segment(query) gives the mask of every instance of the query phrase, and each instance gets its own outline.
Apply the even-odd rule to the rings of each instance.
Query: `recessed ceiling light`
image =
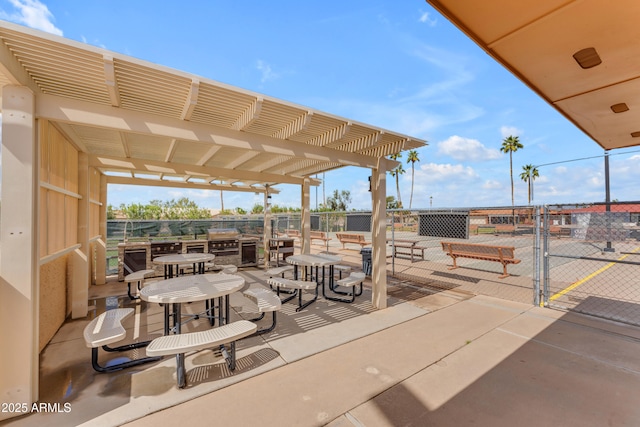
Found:
[[[624,103],[619,103],[614,105],[613,105],[610,107],[613,112],[616,113],[621,113],[629,110],[629,107]]]
[[[636,137],[640,137],[640,131],[635,131],[637,132],[633,132],[632,131],[631,136],[635,138]]]
[[[573,57],[582,68],[585,69],[591,68],[601,64],[602,61],[594,47],[593,49],[592,47],[586,48],[579,51],[574,54]]]

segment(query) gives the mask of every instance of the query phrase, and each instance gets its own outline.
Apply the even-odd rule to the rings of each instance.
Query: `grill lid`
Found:
[[[213,228],[208,230],[208,240],[234,239],[239,238],[239,231],[235,228]]]

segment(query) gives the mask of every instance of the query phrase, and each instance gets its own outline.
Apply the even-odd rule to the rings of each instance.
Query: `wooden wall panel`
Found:
[[[65,188],[66,174],[66,167],[65,167],[67,158],[65,145],[57,133],[50,134],[49,169],[49,183],[61,188]]]
[[[73,246],[78,242],[77,235],[78,206],[78,199],[70,196],[65,196],[65,212],[64,219],[65,223],[63,224],[65,229],[65,247]]]
[[[48,128],[48,122],[45,120],[41,120],[39,122],[40,136],[40,180],[43,182],[49,182],[49,155],[50,145],[49,138],[46,137],[46,132]]]
[[[48,230],[47,234],[48,238],[47,246],[49,255],[65,248],[65,200],[65,196],[63,194],[53,191],[49,191],[48,198],[48,209],[46,213],[48,225]]]
[[[78,191],[78,152],[69,142],[65,140],[64,143],[66,151],[66,163],[65,184],[65,188],[70,191],[77,193]]]
[[[100,234],[99,231],[99,216],[100,206],[94,203],[90,204],[90,216],[89,233],[90,239]]]
[[[40,229],[39,248],[39,256],[42,257],[46,256],[48,253],[48,248],[47,244],[48,240],[48,218],[47,216],[48,206],[47,202],[48,198],[48,190],[41,187],[39,195],[40,200],[39,213],[39,225]]]

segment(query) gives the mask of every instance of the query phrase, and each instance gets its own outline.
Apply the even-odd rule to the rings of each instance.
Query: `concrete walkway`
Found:
[[[483,296],[465,299],[454,292],[443,292],[410,302],[431,312],[369,335],[303,358],[171,408],[157,412],[127,424],[134,427],[168,425],[272,426],[467,426],[640,426],[640,328]]]

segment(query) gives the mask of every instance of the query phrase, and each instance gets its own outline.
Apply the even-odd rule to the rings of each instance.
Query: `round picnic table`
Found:
[[[187,253],[185,254],[175,254],[160,256],[153,259],[153,263],[164,265],[164,278],[169,279],[179,275],[179,266],[183,264],[193,264],[194,275],[197,271],[200,275],[205,272],[204,263],[211,261],[215,258],[215,254],[203,253]],[[174,273],[174,265],[175,267],[175,276]]]

